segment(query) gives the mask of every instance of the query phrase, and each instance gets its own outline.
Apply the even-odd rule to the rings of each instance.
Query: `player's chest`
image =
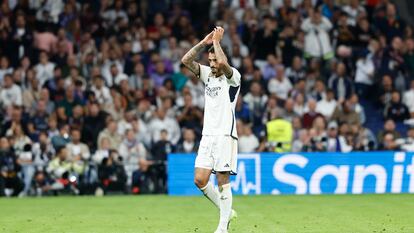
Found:
[[[221,99],[227,96],[228,96],[228,92],[229,88],[227,83],[226,80],[225,80],[221,78],[209,78],[209,79],[205,84],[205,92],[206,98],[217,99]]]

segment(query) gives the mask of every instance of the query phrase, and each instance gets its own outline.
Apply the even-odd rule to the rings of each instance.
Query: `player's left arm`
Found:
[[[233,70],[231,66],[229,65],[228,60],[220,44],[221,39],[223,38],[224,30],[222,27],[217,27],[214,29],[213,40],[213,44],[214,50],[219,67],[223,72],[225,75],[227,79],[231,79],[233,75]]]

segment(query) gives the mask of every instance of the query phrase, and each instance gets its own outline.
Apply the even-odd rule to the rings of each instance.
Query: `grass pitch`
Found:
[[[30,233],[34,232],[73,233],[185,233],[191,232],[204,233],[213,233],[218,221],[218,212],[209,201],[202,197],[137,196],[111,196],[102,198],[92,197],[54,197],[46,198],[0,199],[0,232],[9,233]],[[238,211],[239,217],[231,226],[231,233],[277,233],[304,232],[327,233],[392,232],[399,232],[414,233],[414,195],[339,195],[335,196],[323,195],[319,196],[240,196],[234,197],[234,208]]]

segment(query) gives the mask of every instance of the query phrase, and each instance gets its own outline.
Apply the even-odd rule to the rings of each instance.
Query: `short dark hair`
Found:
[[[215,46],[211,46],[208,50],[208,53],[214,53],[215,52],[214,47]]]

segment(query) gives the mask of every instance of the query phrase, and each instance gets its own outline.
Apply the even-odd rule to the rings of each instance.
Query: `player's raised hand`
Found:
[[[213,41],[221,41],[222,37],[223,39],[224,29],[222,27],[218,26],[214,29],[213,34]]]
[[[213,40],[213,37],[214,31],[213,31],[209,33],[202,41],[203,44],[208,45],[212,44]]]

